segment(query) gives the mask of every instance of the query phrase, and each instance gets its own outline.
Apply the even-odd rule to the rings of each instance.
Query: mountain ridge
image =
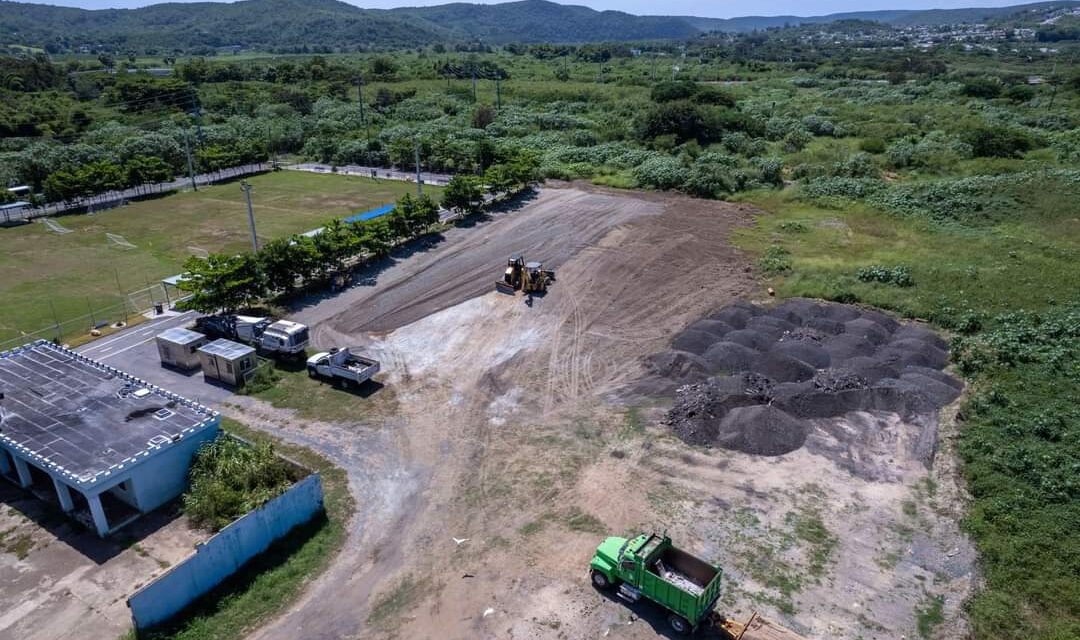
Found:
[[[0,45],[21,45],[63,49],[86,45],[115,50],[192,50],[233,46],[265,50],[306,47],[327,47],[347,50],[429,45],[436,42],[481,41],[492,44],[553,42],[570,43],[687,39],[709,31],[742,32],[787,25],[823,23],[848,19],[868,20],[896,26],[982,21],[1029,11],[1080,5],[1077,0],[1068,0],[990,8],[867,11],[813,16],[750,16],[724,19],[687,16],[640,16],[618,11],[598,11],[582,6],[559,4],[545,0],[524,0],[491,5],[462,3],[390,9],[365,9],[337,0],[241,0],[231,3],[204,2],[155,4],[135,9],[105,9],[91,10],[0,0]]]

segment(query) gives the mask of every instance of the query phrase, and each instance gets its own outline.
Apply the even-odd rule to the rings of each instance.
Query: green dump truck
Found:
[[[599,545],[590,563],[592,583],[599,589],[617,588],[619,596],[634,603],[643,596],[667,609],[669,623],[676,632],[684,634],[694,631],[710,616],[721,591],[721,569],[675,547],[666,535],[642,534],[633,538],[609,537]]]

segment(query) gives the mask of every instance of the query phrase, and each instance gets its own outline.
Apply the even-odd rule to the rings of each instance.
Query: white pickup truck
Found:
[[[327,352],[321,352],[307,359],[306,364],[309,376],[314,377],[319,376],[352,384],[359,385],[373,377],[380,369],[379,361],[350,352],[349,348],[339,349],[335,348]]]

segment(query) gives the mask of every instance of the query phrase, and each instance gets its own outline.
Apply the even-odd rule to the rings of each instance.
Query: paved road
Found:
[[[135,376],[192,400],[212,407],[234,395],[231,390],[205,382],[202,373],[198,371],[188,374],[162,367],[154,338],[167,329],[188,324],[194,321],[198,314],[193,311],[152,320],[132,327],[82,346],[76,349],[81,354]]]
[[[356,165],[341,165],[336,167],[336,173],[342,175],[351,175],[411,182],[415,182],[415,172],[401,171],[379,167],[375,167]],[[332,173],[330,165],[316,163],[299,163],[281,166],[285,169],[304,171],[316,173]],[[452,176],[448,174],[421,172],[421,179],[427,184],[438,186],[445,186],[450,180]]]

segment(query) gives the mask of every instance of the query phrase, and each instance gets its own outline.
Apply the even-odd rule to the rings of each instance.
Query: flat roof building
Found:
[[[201,346],[197,350],[205,380],[216,380],[235,387],[243,386],[248,373],[254,371],[257,364],[256,351],[253,347],[225,339],[219,339]]]
[[[40,341],[0,354],[0,474],[43,497],[56,500],[63,509],[104,536],[180,495],[185,490],[190,462],[201,444],[217,437],[221,416],[208,408],[50,342]]]
[[[207,343],[209,339],[203,334],[180,327],[173,327],[157,335],[156,342],[162,365],[185,369],[195,369],[200,367],[200,360],[197,352],[198,348]]]

